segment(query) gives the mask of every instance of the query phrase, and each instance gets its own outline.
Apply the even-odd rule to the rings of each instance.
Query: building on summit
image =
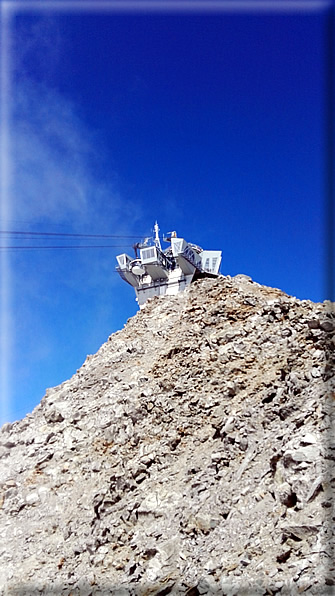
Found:
[[[186,240],[178,237],[175,231],[163,240],[169,244],[166,249],[162,249],[159,234],[159,228],[156,221],[154,228],[155,235],[153,239],[146,238],[143,243],[134,244],[135,259],[124,253],[117,256],[118,265],[116,269],[122,279],[134,287],[138,303],[141,308],[148,299],[154,296],[174,295],[184,290],[192,281],[204,277],[217,277],[219,273],[222,251],[205,250],[194,244],[186,242]]]

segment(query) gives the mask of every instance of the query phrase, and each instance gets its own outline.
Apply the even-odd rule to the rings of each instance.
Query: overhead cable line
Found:
[[[94,234],[72,233],[45,232],[19,231],[14,231],[0,230],[0,234],[10,235],[29,236],[37,236],[42,237],[40,236],[66,237],[101,238],[119,238],[138,239],[139,235],[133,236],[135,235],[122,235],[100,234]]]
[[[60,249],[78,249],[101,248],[129,248],[129,245],[123,246],[125,245],[73,245],[69,245],[61,246],[63,245],[49,246],[0,246],[0,251],[3,250],[48,250],[53,249],[51,250]]]

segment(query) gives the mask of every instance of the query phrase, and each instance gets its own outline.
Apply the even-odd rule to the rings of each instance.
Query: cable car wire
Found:
[[[0,246],[0,251],[3,250],[41,250],[72,249],[79,249],[100,248],[130,248],[129,245],[74,245],[66,245],[44,246]]]
[[[0,230],[0,235],[16,235],[20,236],[43,237],[71,237],[94,238],[101,238],[138,239],[140,235],[124,235],[102,234],[95,234],[73,233],[47,232],[17,231]]]

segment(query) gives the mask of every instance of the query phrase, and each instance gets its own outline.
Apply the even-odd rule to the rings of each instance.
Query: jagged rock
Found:
[[[332,303],[315,304],[293,298],[276,289],[261,286],[244,275],[199,281],[177,296],[152,299],[120,332],[114,333],[95,355],[89,356],[74,376],[60,386],[49,390],[34,411],[22,420],[3,426],[0,432],[0,583],[2,595],[44,594],[141,596],[171,594],[197,595],[330,594],[334,584],[332,498],[335,479],[331,466],[335,457],[335,444],[331,434],[334,399],[334,312]]]

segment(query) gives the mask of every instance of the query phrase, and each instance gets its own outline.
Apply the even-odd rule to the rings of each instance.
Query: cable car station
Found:
[[[182,238],[178,238],[175,231],[163,240],[170,245],[166,249],[162,250],[159,234],[159,228],[156,221],[154,228],[155,235],[153,239],[147,238],[141,243],[134,244],[135,259],[124,253],[117,256],[118,265],[116,269],[122,279],[134,287],[138,303],[141,308],[148,299],[154,296],[174,295],[184,290],[192,281],[204,277],[217,277],[219,273],[222,251],[205,250],[194,244],[188,243]]]

